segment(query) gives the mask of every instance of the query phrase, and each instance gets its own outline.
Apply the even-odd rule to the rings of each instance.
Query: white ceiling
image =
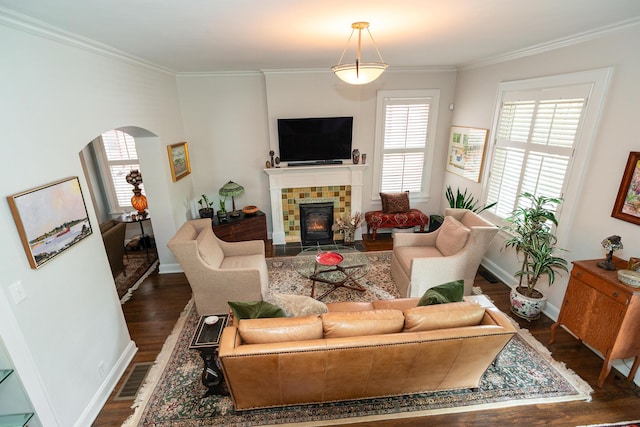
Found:
[[[22,22],[24,14],[38,27],[44,22],[47,29],[56,33],[60,30],[99,42],[133,56],[176,72],[252,71],[286,69],[326,69],[337,63],[355,21],[369,21],[371,32],[385,61],[392,68],[461,66],[581,37],[619,25],[640,22],[640,0],[394,0],[178,0],[0,0],[0,13]],[[369,51],[365,42],[362,61],[377,60],[373,51]],[[347,58],[353,63],[355,53]]]

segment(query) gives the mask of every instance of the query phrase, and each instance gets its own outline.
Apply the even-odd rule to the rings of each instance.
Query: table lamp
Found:
[[[232,211],[230,214],[231,217],[238,217],[240,214],[240,212],[236,210],[235,203],[235,197],[243,193],[245,189],[240,185],[232,181],[230,181],[220,188],[219,195],[226,197],[231,195],[232,201]]]
[[[621,241],[621,237],[616,235],[612,235],[604,239],[601,243],[602,246],[609,251],[605,260],[597,263],[598,266],[604,269],[609,270],[616,270],[615,264],[613,262],[613,252],[616,250],[622,249],[623,245]]]

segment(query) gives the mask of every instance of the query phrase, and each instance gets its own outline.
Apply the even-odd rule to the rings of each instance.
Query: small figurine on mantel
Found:
[[[604,239],[601,244],[605,249],[609,251],[605,260],[597,263],[598,267],[608,270],[616,271],[616,267],[613,261],[613,252],[616,250],[623,249],[623,245],[621,241],[621,237],[616,235],[612,235]]]

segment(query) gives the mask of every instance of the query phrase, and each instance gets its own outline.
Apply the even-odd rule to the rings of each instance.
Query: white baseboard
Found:
[[[159,267],[158,272],[160,274],[177,273],[181,273],[184,271],[179,263],[163,264],[161,263]]]
[[[105,380],[99,388],[74,425],[79,427],[92,425],[112,392],[115,388],[119,380],[123,375],[138,349],[134,341],[130,341],[113,368],[106,377]]]

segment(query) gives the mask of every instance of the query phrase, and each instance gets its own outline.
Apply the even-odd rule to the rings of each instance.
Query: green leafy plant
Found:
[[[523,258],[521,269],[513,275],[520,278],[519,287],[524,295],[530,298],[540,297],[535,289],[540,277],[547,276],[549,285],[553,285],[558,271],[568,272],[567,261],[561,257],[557,256],[557,251],[565,251],[563,249],[556,247],[557,238],[552,231],[552,227],[559,225],[554,212],[563,199],[538,196],[525,192],[519,196],[529,201],[529,207],[517,207],[505,221],[509,224],[501,229],[511,235],[504,243],[504,248],[513,248],[519,256]]]
[[[226,212],[226,196],[225,198],[221,198],[219,201],[219,211],[223,213]]]
[[[476,213],[479,213],[496,205],[497,202],[492,203],[483,207],[477,206],[479,202],[465,189],[463,194],[461,193],[459,187],[456,191],[456,194],[453,193],[451,186],[447,186],[445,195],[450,207],[453,208],[467,209],[472,211]]]
[[[198,201],[201,207],[201,209],[211,209],[213,202],[210,202],[205,194],[202,194],[200,199]]]

